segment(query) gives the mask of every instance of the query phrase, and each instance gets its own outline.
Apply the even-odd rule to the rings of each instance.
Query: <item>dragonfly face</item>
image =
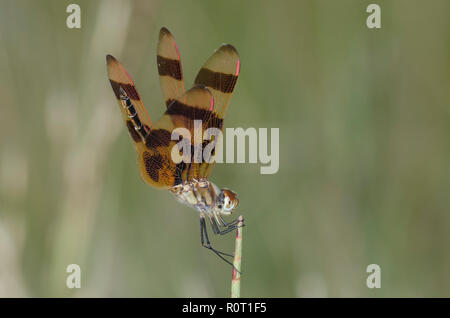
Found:
[[[238,53],[233,46],[225,44],[215,51],[201,68],[196,78],[193,87],[186,92],[184,84],[179,50],[172,35],[166,28],[161,28],[157,50],[157,64],[162,92],[167,109],[160,119],[153,124],[150,119],[130,75],[120,63],[111,55],[107,55],[107,69],[111,86],[121,109],[123,118],[137,153],[139,170],[144,181],[153,187],[170,190],[178,200],[192,207],[200,212],[201,235],[202,244],[213,251],[222,258],[226,254],[213,249],[209,241],[206,230],[205,219],[209,218],[214,234],[225,234],[236,228],[237,220],[227,223],[221,216],[231,214],[238,204],[237,194],[227,189],[221,190],[207,179],[215,163],[208,160],[198,162],[192,157],[189,163],[184,162],[176,163],[171,159],[172,148],[179,142],[171,139],[173,130],[177,128],[185,128],[194,136],[194,121],[202,120],[202,135],[209,127],[222,130],[224,117],[240,71],[240,63]],[[191,141],[192,148],[195,142]]]
[[[225,215],[230,215],[233,211],[238,205],[239,201],[236,193],[228,189],[222,189],[222,190],[219,195],[219,202],[216,208],[220,211],[218,213]]]

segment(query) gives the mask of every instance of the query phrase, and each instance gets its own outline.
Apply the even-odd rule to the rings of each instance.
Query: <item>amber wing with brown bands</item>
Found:
[[[138,163],[141,176],[146,183],[154,187],[168,189],[176,184],[177,172],[181,170],[171,159],[170,151],[175,142],[170,140],[171,135],[169,131],[162,129],[153,129],[147,138],[145,145],[140,144],[138,148]]]
[[[147,139],[146,144],[147,149],[153,149],[161,155],[163,160],[157,160],[163,164],[159,169],[158,179],[162,177],[168,183],[173,182],[172,186],[186,180],[199,179],[201,167],[205,164],[194,162],[194,120],[202,120],[202,127],[201,131],[202,137],[205,130],[211,127],[216,127],[220,129],[222,125],[222,121],[213,110],[214,101],[211,93],[205,86],[195,86],[189,90],[186,94],[172,101],[161,119],[156,122],[153,130]],[[170,141],[171,133],[175,128],[184,128],[188,129],[191,135],[191,163],[180,163],[175,165],[171,159],[171,155],[172,147],[177,144],[180,140]],[[159,131],[155,137],[154,131]],[[168,172],[172,169],[172,175]],[[166,162],[168,157],[170,162]]]
[[[202,120],[202,137],[205,130],[212,127],[222,129],[227,107],[239,74],[240,64],[237,52],[232,45],[223,45],[208,59],[198,74],[195,81],[196,86],[185,93],[180,57],[178,49],[173,37],[166,28],[162,28],[160,32],[157,61],[163,95],[168,109],[162,117],[156,124],[152,125],[141,99],[130,76],[118,61],[113,56],[107,55],[108,73],[113,90],[120,104],[125,122],[136,148],[141,176],[150,185],[161,188],[169,188],[186,180],[198,179],[202,177],[208,177],[213,164],[201,163],[183,163],[175,164],[171,157],[171,151],[178,141],[171,141],[171,133],[175,128],[182,127],[187,128],[191,133],[191,140],[193,144],[194,132],[194,120]],[[137,133],[122,106],[120,98],[120,87],[124,90],[135,106],[140,120],[148,128],[152,128],[145,140]],[[192,151],[191,155],[193,160],[194,153],[192,144]]]
[[[137,112],[137,116],[142,124],[150,131],[152,124],[137,90],[130,76],[124,67],[111,55],[107,55],[106,59],[107,63],[107,70],[110,83],[121,110],[124,122],[135,145],[144,141],[142,139],[136,131],[132,122],[128,116],[122,104],[120,97],[120,87],[124,90],[126,94],[131,100]]]
[[[144,106],[135,86],[130,76],[122,65],[112,56],[108,54],[107,59],[107,67],[109,79],[113,90],[120,107],[125,124],[130,134],[136,149],[141,176],[150,185],[161,188],[168,188],[174,184],[173,172],[176,168],[171,164],[172,162],[168,156],[168,147],[170,140],[170,135],[165,134],[158,130],[150,129],[153,126],[148,116]],[[142,124],[148,128],[149,134],[144,140],[138,133],[132,121],[128,116],[122,103],[120,95],[121,95],[120,88],[124,90],[126,96],[130,98],[136,110],[137,116]],[[150,147],[146,145],[148,140],[151,140]]]
[[[227,108],[240,72],[240,62],[238,52],[232,45],[224,44],[217,50],[213,54],[204,64],[200,70],[195,80],[196,84],[204,85],[212,92],[214,99],[214,109],[217,115],[217,117],[223,120],[226,114]],[[205,164],[200,174],[200,177],[208,178],[215,163]]]
[[[182,69],[178,47],[172,34],[164,26],[160,31],[157,49],[157,63],[160,81],[160,84],[166,106],[169,106],[171,100],[173,100],[185,94],[185,88],[184,86]]]
[[[227,110],[227,108],[240,72],[240,62],[237,50],[231,44],[224,44],[212,54],[208,60],[204,64],[197,75],[194,83],[206,86],[211,92],[214,98],[214,108],[218,115],[224,118]]]

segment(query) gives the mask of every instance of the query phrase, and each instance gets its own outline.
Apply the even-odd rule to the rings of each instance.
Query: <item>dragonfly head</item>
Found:
[[[218,212],[223,215],[231,215],[233,211],[238,205],[239,201],[236,193],[228,189],[221,189],[220,193],[219,194],[219,199],[217,205]]]

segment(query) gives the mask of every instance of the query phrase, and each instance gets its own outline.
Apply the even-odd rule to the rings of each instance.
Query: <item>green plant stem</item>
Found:
[[[240,292],[241,267],[242,245],[242,233],[243,217],[239,216],[236,233],[235,249],[234,256],[233,265],[234,265],[232,274],[231,291],[231,298],[240,298]]]

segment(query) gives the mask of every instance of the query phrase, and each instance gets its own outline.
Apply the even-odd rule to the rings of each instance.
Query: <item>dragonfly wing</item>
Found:
[[[160,84],[166,106],[168,106],[175,99],[185,94],[181,62],[178,47],[172,34],[164,26],[160,31],[157,49],[157,63],[160,81]]]

